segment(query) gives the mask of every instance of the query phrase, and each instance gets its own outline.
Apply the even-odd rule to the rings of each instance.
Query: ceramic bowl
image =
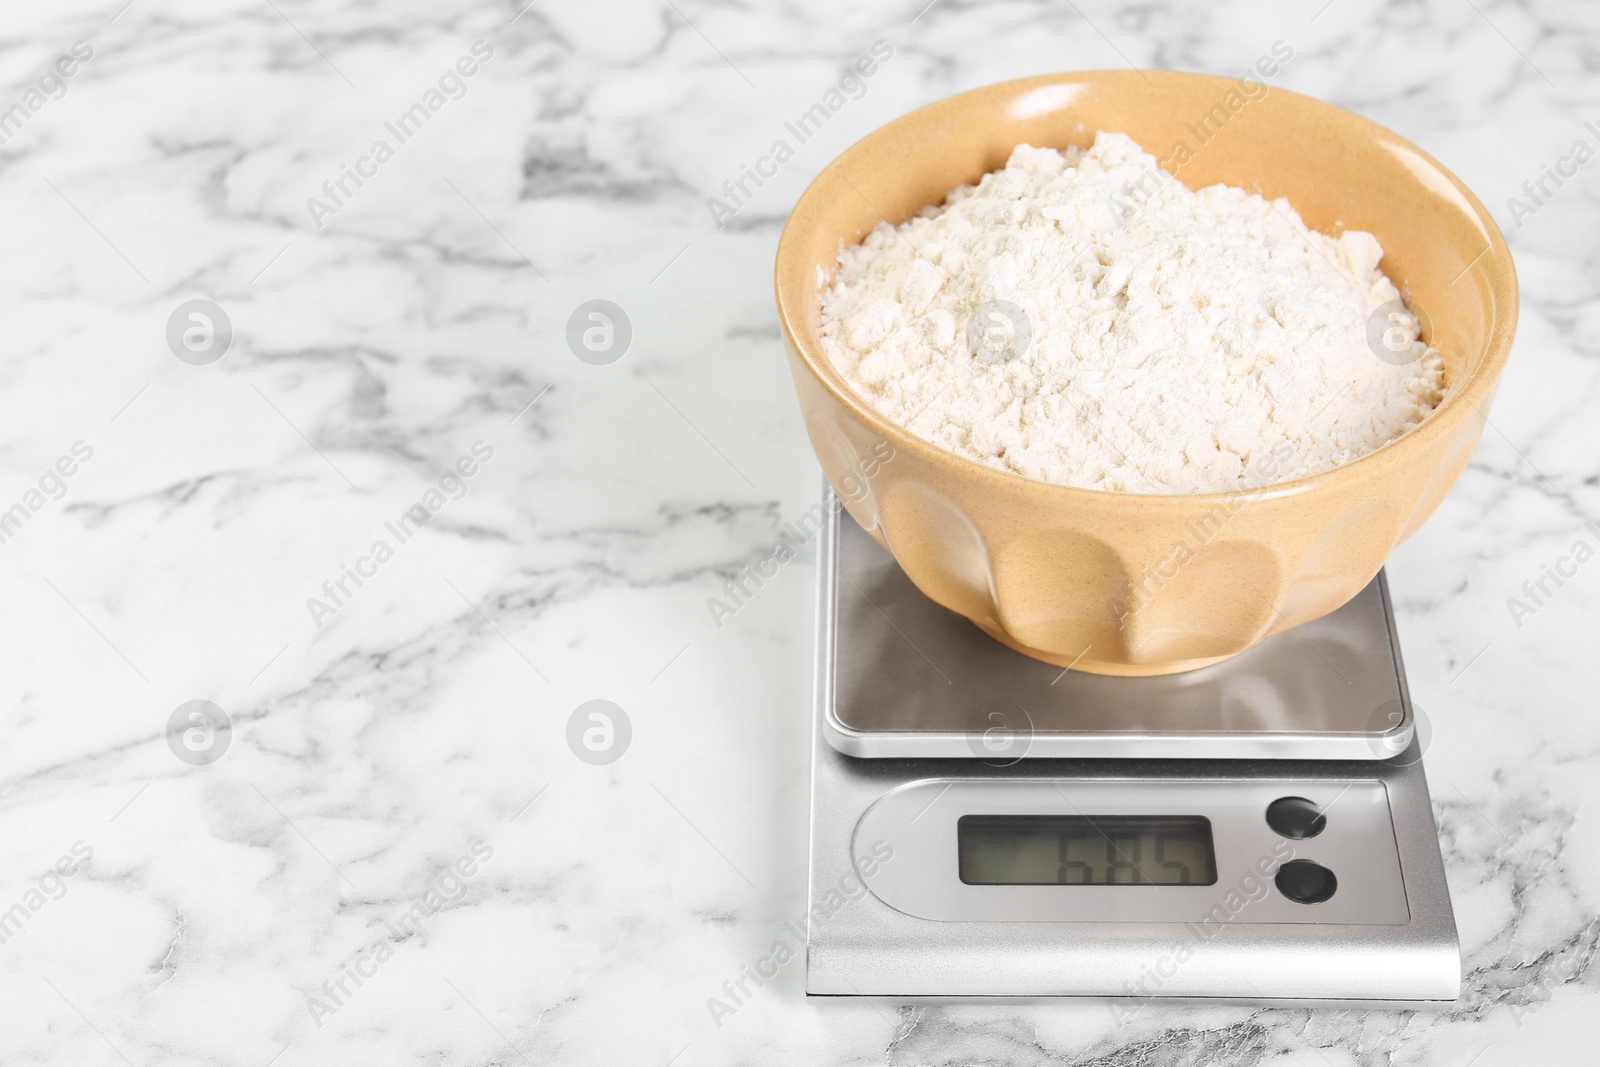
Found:
[[[780,238],[775,267],[777,305],[805,424],[826,476],[855,519],[887,548],[922,592],[1023,654],[1103,674],[1150,675],[1197,668],[1223,660],[1274,634],[1339,608],[1373,578],[1391,551],[1434,511],[1475,449],[1512,340],[1519,302],[1514,267],[1503,237],[1481,202],[1448,170],[1404,138],[1345,109],[1279,88],[1205,75],[1169,72],[1105,71],[1038,76],[969,91],[912,112],[871,133],[833,161],[801,196]],[[1447,396],[1418,426],[1377,451],[1323,473],[1254,490],[1175,495],[1123,493],[1059,486],[991,468],[932,445],[876,412],[833,367],[819,341],[819,291],[832,282],[841,246],[857,243],[881,218],[896,224],[1004,164],[1016,144],[1088,147],[1101,130],[1127,133],[1192,189],[1223,182],[1289,200],[1309,226],[1334,236],[1349,227],[1373,232],[1386,251],[1380,266],[1423,317],[1425,337],[1445,358]]]

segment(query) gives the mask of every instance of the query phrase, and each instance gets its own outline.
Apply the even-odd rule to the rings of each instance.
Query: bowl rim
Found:
[[[1397,462],[1431,443],[1472,410],[1488,425],[1488,415],[1479,405],[1495,387],[1510,353],[1519,312],[1519,286],[1511,253],[1500,228],[1478,197],[1451,171],[1429,153],[1393,131],[1345,107],[1274,85],[1272,92],[1297,97],[1311,107],[1332,110],[1377,141],[1404,148],[1431,167],[1465,200],[1490,243],[1461,273],[1485,268],[1491,301],[1482,365],[1458,385],[1447,380],[1445,398],[1417,424],[1388,443],[1343,464],[1303,477],[1246,488],[1186,493],[1154,493],[1070,486],[987,465],[928,441],[874,409],[840,374],[806,325],[810,311],[801,295],[804,264],[796,261],[794,246],[800,242],[797,219],[810,214],[817,202],[849,180],[844,171],[888,131],[918,124],[964,108],[981,98],[1010,100],[1044,86],[1091,82],[1103,85],[1140,79],[1181,80],[1217,87],[1233,86],[1237,79],[1221,75],[1175,70],[1095,70],[1048,73],[988,84],[951,95],[905,113],[865,134],[837,156],[812,180],[791,209],[777,243],[774,265],[774,286],[780,325],[792,350],[826,391],[897,449],[905,448],[936,465],[952,466],[999,489],[1038,493],[1057,498],[1060,503],[1101,504],[1118,498],[1144,502],[1152,506],[1210,504],[1293,496],[1363,477],[1379,462]]]

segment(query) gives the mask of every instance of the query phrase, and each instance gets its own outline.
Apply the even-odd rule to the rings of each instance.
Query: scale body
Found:
[[[1387,592],[1381,573],[1345,607],[1213,667],[1159,678],[1115,678],[1064,670],[1012,651],[918,592],[890,555],[845,514],[829,491],[819,541],[818,645],[813,750],[807,993],[820,996],[1113,998],[1127,1012],[1154,998],[1405,1007],[1448,1007],[1460,992],[1459,946]]]

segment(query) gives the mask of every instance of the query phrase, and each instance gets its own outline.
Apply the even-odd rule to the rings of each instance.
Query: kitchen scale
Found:
[[[921,594],[891,557],[827,493],[820,539],[807,980],[808,995],[923,997],[1108,997],[1123,1012],[1150,998],[1405,1007],[1448,1006],[1461,988],[1458,941],[1386,584],[1381,573],[1345,607],[1209,668],[1155,678],[1108,677],[1059,668],[1011,650]]]

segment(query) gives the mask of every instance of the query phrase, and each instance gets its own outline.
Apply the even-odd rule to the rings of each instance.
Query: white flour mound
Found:
[[[1101,132],[1090,150],[1017,147],[1006,165],[896,228],[881,222],[860,245],[841,251],[836,282],[821,296],[822,343],[834,365],[878,411],[938,446],[1005,471],[1070,486],[1151,494],[1248,489],[1329,469],[1379,448],[1420,422],[1441,400],[1444,372],[1439,354],[1418,340],[1419,326],[1378,266],[1383,251],[1371,234],[1352,230],[1335,239],[1308,230],[1289,204],[1221,185],[1190,192],[1125,135]]]

